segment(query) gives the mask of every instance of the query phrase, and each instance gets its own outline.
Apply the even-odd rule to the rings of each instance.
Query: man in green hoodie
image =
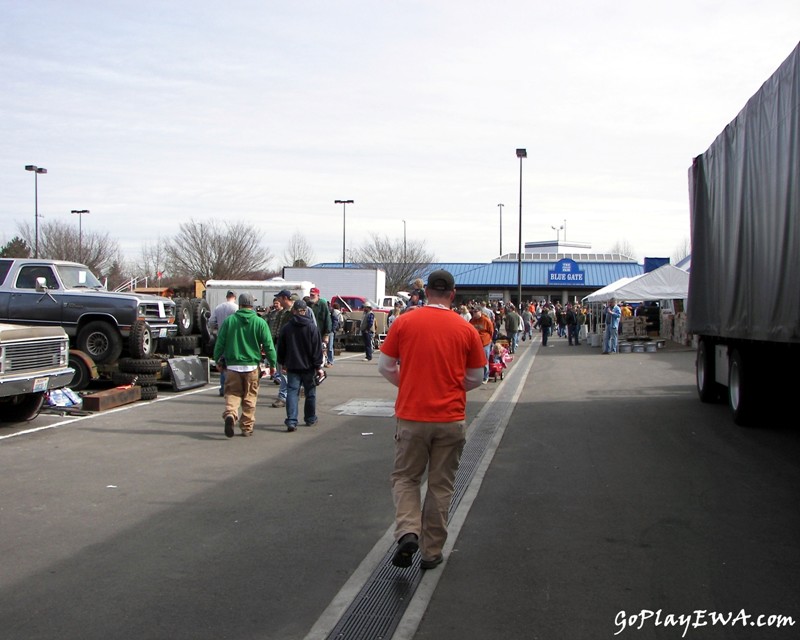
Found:
[[[219,364],[222,359],[226,370],[226,376],[224,392],[226,406],[223,414],[225,435],[229,438],[234,435],[234,426],[238,418],[242,436],[251,436],[253,432],[260,377],[260,363],[264,358],[272,369],[276,366],[276,352],[268,325],[264,319],[257,315],[253,309],[253,299],[250,294],[244,293],[239,296],[239,310],[225,319],[219,331],[214,350],[214,360]]]

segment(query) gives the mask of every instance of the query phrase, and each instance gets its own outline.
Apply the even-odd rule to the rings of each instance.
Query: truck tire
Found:
[[[136,373],[151,374],[160,373],[162,366],[162,360],[159,358],[137,359],[131,358],[122,358],[119,362],[119,371],[127,373]]]
[[[207,343],[210,339],[210,332],[208,328],[208,321],[211,314],[210,308],[208,302],[202,298],[196,298],[192,300],[194,324],[194,333],[199,334],[203,343]]]
[[[7,401],[0,404],[0,421],[11,422],[24,422],[32,420],[39,414],[44,402],[44,392],[31,393],[13,397]]]
[[[113,372],[111,378],[113,384],[121,386],[129,385],[148,386],[152,386],[157,384],[157,378],[155,374],[142,374],[123,372]]]
[[[142,320],[138,320],[132,325],[129,337],[129,352],[132,357],[137,358],[150,358],[153,354],[155,350],[155,341],[152,337],[146,322]]]
[[[174,347],[174,349],[177,353],[194,352],[194,349],[200,346],[200,336],[196,335],[186,336],[180,336],[180,335],[168,339],[168,344]]]
[[[87,323],[80,331],[77,338],[76,347],[90,356],[97,364],[110,363],[116,361],[122,352],[122,338],[116,327],[104,321],[99,320]]]
[[[735,348],[729,356],[728,389],[728,403],[732,413],[734,422],[741,426],[748,426],[752,424],[754,415],[754,404],[757,393],[754,388],[755,380],[750,374],[749,365],[749,359],[745,359],[741,350]]]
[[[67,386],[74,391],[79,391],[87,388],[92,380],[92,374],[90,368],[82,358],[70,353],[69,355],[68,366],[75,371],[72,379]]]
[[[152,400],[158,398],[158,387],[155,385],[148,385],[146,386],[141,386],[141,400]]]
[[[176,322],[179,336],[186,336],[191,335],[194,329],[195,323],[193,306],[190,300],[183,298],[175,298],[176,310]]]
[[[715,380],[715,365],[713,345],[705,340],[701,340],[698,345],[696,357],[696,381],[698,394],[701,401],[707,403],[718,401],[720,396],[720,390],[718,385]]]

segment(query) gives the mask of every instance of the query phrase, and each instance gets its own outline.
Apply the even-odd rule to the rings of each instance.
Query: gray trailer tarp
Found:
[[[800,342],[800,160],[800,49],[799,45],[704,153],[695,159],[689,173],[692,238],[692,263],[689,286],[688,329],[693,334],[745,339],[793,343]]]

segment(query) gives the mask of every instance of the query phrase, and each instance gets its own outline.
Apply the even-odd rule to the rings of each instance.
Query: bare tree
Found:
[[[139,257],[135,265],[135,276],[140,278],[145,277],[151,280],[157,280],[166,270],[167,255],[165,243],[160,237],[154,245],[146,243],[141,248]]]
[[[618,254],[629,257],[635,260],[635,251],[633,247],[625,238],[616,242],[608,251],[608,253]]]
[[[79,262],[88,266],[93,273],[98,274],[104,273],[118,257],[120,250],[118,241],[110,238],[108,233],[101,233],[92,231],[80,233],[74,225],[59,221],[50,221],[39,224],[39,257],[54,260],[65,260]],[[35,232],[30,222],[19,225],[20,236],[30,246],[35,246]]]
[[[683,240],[676,248],[673,255],[673,259],[676,264],[691,254],[691,243],[689,238],[685,237]]]
[[[381,237],[375,233],[371,233],[369,241],[357,249],[353,251],[352,260],[362,266],[382,268],[386,273],[386,281],[387,291],[391,293],[402,290],[407,290],[411,282],[422,274],[430,264],[436,261],[436,257],[426,249],[424,241],[416,241],[406,242],[402,239],[392,239],[387,236]]]
[[[203,223],[192,221],[180,224],[178,234],[165,242],[166,269],[170,276],[186,276],[204,281],[211,279],[248,279],[255,273],[264,270],[273,257],[268,248],[261,247],[262,233],[253,226],[245,223],[218,223],[214,221]]]
[[[301,267],[307,266],[315,260],[313,249],[303,234],[298,231],[294,233],[287,243],[283,256],[284,266]]]

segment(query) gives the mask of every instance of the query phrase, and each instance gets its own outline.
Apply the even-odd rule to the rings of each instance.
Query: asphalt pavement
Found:
[[[798,621],[796,578],[799,562],[800,433],[793,423],[772,418],[756,429],[736,428],[723,405],[700,404],[694,386],[693,350],[672,343],[655,353],[601,355],[599,349],[553,337],[548,348],[524,342],[503,381],[484,385],[467,396],[472,451],[461,467],[472,467],[453,508],[445,563],[431,571],[379,572],[392,548],[392,508],[388,482],[392,453],[392,389],[359,354],[343,355],[320,390],[320,425],[287,435],[281,427],[282,410],[268,407],[277,388],[262,383],[254,438],[224,438],[219,398],[211,387],[74,422],[45,417],[33,422],[50,428],[0,440],[0,461],[7,477],[0,501],[0,636],[14,640],[81,638],[294,639],[380,637],[350,633],[330,636],[366,584],[377,585],[375,599],[391,600],[400,613],[390,635],[396,640],[661,638],[796,638],[798,626],[776,628],[777,621],[760,615],[791,616]]]

